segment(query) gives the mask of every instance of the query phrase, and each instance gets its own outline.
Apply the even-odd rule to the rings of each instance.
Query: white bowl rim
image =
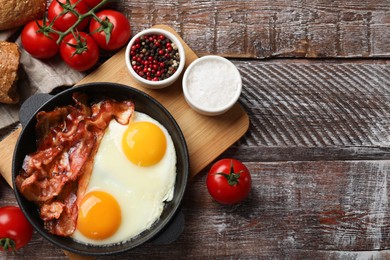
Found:
[[[179,76],[184,68],[185,62],[185,53],[184,48],[182,44],[178,38],[173,34],[165,29],[155,28],[150,28],[142,31],[133,36],[126,48],[125,55],[125,59],[128,69],[133,76],[140,82],[153,88],[157,88],[167,86],[175,81]],[[132,67],[130,61],[130,51],[131,47],[134,43],[135,39],[136,39],[143,35],[149,35],[151,34],[161,34],[169,38],[178,48],[179,53],[180,57],[180,63],[178,68],[174,74],[167,78],[163,80],[159,81],[153,81],[145,79],[137,74]]]
[[[229,60],[221,56],[217,55],[206,55],[197,59],[190,64],[184,73],[182,83],[183,93],[186,99],[190,104],[192,106],[197,110],[206,114],[211,115],[216,114],[214,115],[220,114],[226,111],[232,107],[238,100],[241,94],[242,88],[242,80],[241,75],[236,66]],[[237,73],[239,81],[238,87],[232,99],[228,103],[223,106],[215,108],[206,108],[201,106],[201,104],[196,103],[191,97],[188,91],[187,80],[189,74],[193,67],[199,63],[205,60],[215,60],[219,60],[224,62],[233,68]]]

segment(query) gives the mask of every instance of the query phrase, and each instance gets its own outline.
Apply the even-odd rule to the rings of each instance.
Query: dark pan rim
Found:
[[[174,118],[165,107],[152,97],[138,89],[123,84],[107,82],[97,82],[93,83],[87,83],[65,90],[54,96],[40,106],[34,113],[23,128],[20,134],[16,144],[12,162],[12,181],[16,198],[19,205],[26,217],[36,230],[41,235],[50,242],[68,251],[82,255],[101,256],[122,253],[138,246],[150,240],[157,235],[168,225],[179,209],[187,185],[189,173],[189,157],[188,148],[183,134],[179,126]],[[177,143],[182,147],[183,169],[181,173],[181,185],[177,186],[179,171],[176,177],[175,186],[175,198],[176,202],[163,219],[160,218],[153,226],[139,235],[119,245],[117,244],[105,246],[89,245],[79,243],[73,240],[71,241],[85,248],[86,250],[77,249],[63,244],[57,239],[53,239],[53,237],[58,237],[47,232],[42,225],[37,224],[31,213],[27,209],[23,202],[25,199],[17,189],[15,182],[16,176],[21,167],[16,167],[16,157],[23,152],[22,146],[23,137],[34,120],[36,113],[48,107],[57,104],[61,98],[77,91],[87,91],[92,88],[113,88],[136,96],[140,96],[144,99],[146,99],[163,112],[177,133],[178,138]],[[178,155],[177,147],[175,147],[177,155]],[[63,238],[67,240],[72,238]],[[27,155],[25,151],[24,156]]]

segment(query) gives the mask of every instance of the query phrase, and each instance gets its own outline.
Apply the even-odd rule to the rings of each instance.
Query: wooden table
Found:
[[[231,58],[240,71],[243,79],[243,91],[240,101],[249,115],[251,123],[248,132],[219,158],[233,157],[243,161],[251,172],[253,180],[252,190],[248,199],[238,206],[221,206],[212,200],[205,187],[206,168],[191,181],[186,192],[183,205],[186,223],[184,232],[175,243],[164,245],[146,244],[113,259],[136,258],[161,258],[166,259],[185,258],[202,259],[206,258],[315,259],[390,259],[390,215],[389,211],[390,179],[390,59],[390,4],[389,0],[319,1],[294,0],[290,1],[170,1],[141,1],[118,1],[111,6],[127,14],[134,33],[157,24],[166,24],[174,28],[198,55],[216,54]],[[62,250],[51,245],[35,233],[33,241],[15,255],[1,253],[0,256],[8,259],[31,258],[66,258]],[[16,204],[12,191],[3,180],[0,191],[1,205]]]

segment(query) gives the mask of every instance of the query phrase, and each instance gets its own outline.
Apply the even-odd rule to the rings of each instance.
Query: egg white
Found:
[[[149,121],[159,126],[166,136],[167,144],[166,151],[161,161],[152,166],[144,167],[138,166],[128,160],[122,149],[121,140],[125,131],[128,126],[119,124],[114,120],[111,121],[102,139],[98,150],[95,156],[93,169],[89,183],[85,194],[94,190],[102,190],[112,195],[118,202],[120,206],[122,215],[122,220],[120,226],[115,234],[106,239],[100,240],[94,240],[86,237],[77,230],[74,233],[72,237],[76,240],[84,243],[102,245],[124,242],[136,236],[145,230],[151,227],[152,224],[159,219],[164,207],[164,202],[172,200],[174,192],[174,188],[176,173],[176,155],[174,145],[168,131],[160,123],[144,113],[135,112],[130,123],[140,121]]]

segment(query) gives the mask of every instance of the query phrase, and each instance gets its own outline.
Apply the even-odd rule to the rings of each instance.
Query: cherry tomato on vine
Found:
[[[114,50],[118,49],[126,44],[130,38],[131,32],[130,24],[125,15],[119,12],[112,10],[106,9],[95,14],[101,20],[100,22],[94,18],[91,20],[89,28],[90,35],[93,37],[99,46],[101,48],[105,50]]]
[[[98,60],[99,56],[99,48],[91,36],[86,33],[82,32],[67,34],[63,40],[60,45],[60,52],[62,59],[66,62],[68,66],[76,70],[80,71],[84,71],[89,69],[95,65]]]
[[[25,50],[35,58],[44,59],[50,58],[54,56],[58,53],[59,47],[56,42],[59,37],[57,34],[50,32],[46,26],[49,23],[46,21],[44,26],[43,20],[38,20],[36,21],[32,21],[25,25],[22,31],[21,36],[21,41],[23,46]]]
[[[206,181],[208,191],[213,198],[218,202],[222,204],[229,205],[236,204],[244,200],[248,195],[250,191],[251,187],[251,177],[249,171],[245,165],[239,161],[234,159],[221,159],[213,164],[208,173]]]
[[[7,206],[0,208],[0,251],[13,251],[18,249],[24,246],[30,242],[33,233],[33,229],[31,225],[27,220],[20,208],[15,206]]]
[[[81,14],[86,14],[89,10],[88,6],[83,2],[79,2],[79,0],[69,0],[69,5],[67,2],[68,0],[58,0],[52,0],[48,8],[48,18],[50,22],[54,21],[54,27],[60,31],[64,32],[72,26],[78,19],[76,15],[69,11],[65,11],[65,13],[61,14],[64,10],[68,10],[70,5],[74,6],[74,10]],[[85,18],[76,28],[78,31],[82,31],[89,23],[89,19]]]

